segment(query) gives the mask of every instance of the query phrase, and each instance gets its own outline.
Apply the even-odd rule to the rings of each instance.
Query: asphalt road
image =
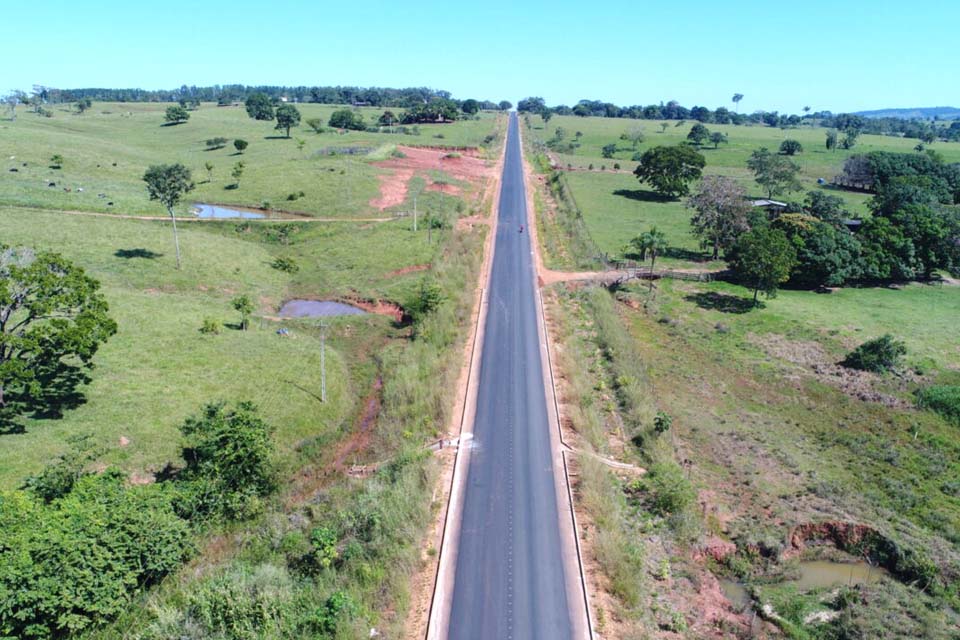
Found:
[[[538,337],[533,265],[528,231],[519,232],[520,224],[526,225],[526,203],[517,118],[511,114],[499,205],[499,220],[492,272],[488,287],[488,310],[480,368],[472,454],[466,481],[448,638],[481,640],[536,639],[564,640],[573,636],[567,598],[542,367]]]

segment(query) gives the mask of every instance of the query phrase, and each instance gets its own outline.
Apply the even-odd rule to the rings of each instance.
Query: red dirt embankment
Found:
[[[457,195],[462,191],[458,186],[437,183],[430,175],[429,171],[441,171],[451,176],[456,180],[468,182],[474,185],[479,184],[483,179],[492,175],[492,170],[483,159],[477,157],[476,150],[470,149],[452,153],[448,150],[399,146],[396,149],[405,155],[401,158],[390,158],[373,164],[378,167],[392,170],[392,172],[380,175],[380,196],[371,200],[369,204],[381,211],[404,203],[407,197],[410,180],[416,176],[423,178],[427,183],[426,189]]]

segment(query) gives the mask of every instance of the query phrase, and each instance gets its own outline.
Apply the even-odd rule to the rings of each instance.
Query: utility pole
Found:
[[[417,196],[415,193],[414,198],[414,219],[413,230],[416,234],[418,228],[417,225]]]
[[[321,402],[326,404],[326,382],[325,359],[325,348],[327,324],[322,319],[320,324],[321,332]]]

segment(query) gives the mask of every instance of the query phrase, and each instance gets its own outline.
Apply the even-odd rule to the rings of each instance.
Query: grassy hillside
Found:
[[[80,116],[66,105],[52,108],[53,118],[41,117],[19,108],[17,120],[0,122],[0,142],[4,150],[0,188],[0,204],[57,209],[145,215],[165,215],[164,207],[148,199],[142,176],[150,164],[179,162],[191,169],[197,186],[181,209],[185,214],[190,202],[209,202],[259,207],[267,203],[275,209],[295,211],[317,216],[346,218],[368,216],[376,211],[367,202],[378,194],[377,175],[383,171],[368,163],[371,158],[384,159],[391,145],[458,146],[482,146],[494,127],[497,114],[485,113],[477,120],[419,126],[419,135],[357,132],[340,133],[329,129],[318,135],[305,124],[311,118],[321,118],[325,128],[331,112],[343,106],[297,104],[302,116],[301,125],[291,131],[290,140],[274,129],[275,123],[251,120],[243,107],[222,107],[204,103],[185,123],[167,127],[163,116],[168,103],[95,103],[92,109]],[[361,147],[380,151],[372,156],[331,156],[330,151],[348,147]],[[233,189],[231,170],[241,160],[246,166],[238,188]],[[229,139],[225,147],[208,151],[205,141],[219,136]],[[383,110],[362,108],[365,121],[374,124]],[[249,146],[241,156],[232,145],[235,138],[248,140]],[[50,168],[52,155],[60,155],[65,159],[61,169]],[[287,197],[302,191],[305,195],[292,202]],[[208,162],[215,166],[209,176],[204,166]]]
[[[539,116],[531,116],[526,139],[545,141],[553,136],[558,126],[566,132],[565,140],[574,140],[576,132],[582,132],[581,145],[573,154],[550,153],[561,169],[573,168],[563,173],[571,194],[582,213],[587,230],[598,250],[617,257],[631,238],[655,225],[666,232],[674,258],[692,258],[685,251],[698,250],[698,241],[690,232],[690,212],[681,200],[662,200],[637,181],[632,172],[637,163],[629,158],[656,145],[674,145],[683,141],[695,121],[688,121],[681,125],[671,120],[663,133],[658,121],[566,116],[554,116],[545,126]],[[797,139],[805,150],[792,158],[801,168],[802,191],[778,197],[801,200],[807,190],[824,189],[843,198],[852,214],[866,215],[869,195],[817,186],[817,178],[831,180],[842,168],[844,161],[849,155],[877,150],[911,153],[917,141],[903,138],[869,135],[862,135],[853,149],[829,151],[825,148],[825,129],[807,126],[785,130],[763,126],[709,125],[708,129],[726,133],[729,141],[715,149],[711,143],[700,149],[708,162],[703,173],[731,176],[738,180],[754,198],[767,197],[746,167],[746,161],[753,150],[763,147],[776,151],[784,139]],[[931,146],[949,162],[960,162],[960,143],[939,142]],[[644,141],[634,150],[631,142],[618,138],[633,129],[642,130]],[[601,147],[614,142],[619,148],[612,159],[602,158]],[[613,169],[615,162],[621,165],[619,172]]]

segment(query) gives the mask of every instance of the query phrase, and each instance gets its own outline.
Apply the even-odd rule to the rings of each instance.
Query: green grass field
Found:
[[[302,115],[301,126],[293,129],[289,140],[269,122],[251,120],[243,107],[220,107],[208,103],[191,113],[188,123],[164,127],[165,103],[95,103],[91,110],[79,116],[66,105],[52,107],[53,118],[40,117],[21,108],[15,121],[0,121],[0,143],[4,150],[0,188],[0,205],[144,215],[165,215],[162,205],[149,201],[142,176],[150,164],[180,162],[192,170],[196,187],[180,210],[186,214],[190,202],[207,202],[259,207],[268,202],[273,209],[300,212],[315,216],[352,218],[380,214],[367,203],[378,194],[380,169],[370,165],[370,160],[385,158],[393,145],[438,146],[481,146],[494,129],[498,114],[482,113],[479,120],[419,125],[420,135],[327,131],[318,135],[305,124],[308,119],[321,118],[325,127],[331,113],[342,106],[297,104]],[[345,147],[365,147],[375,151],[369,156],[330,156],[328,151]],[[228,188],[235,182],[230,174],[236,162],[243,160],[246,166],[238,188]],[[206,139],[225,137],[230,141],[221,149],[207,150]],[[361,108],[365,121],[373,124],[384,110]],[[231,143],[236,137],[249,141],[249,147],[239,156]],[[65,158],[61,169],[51,169],[50,158],[57,153]],[[304,197],[288,202],[287,196],[304,191]],[[203,165],[208,162],[215,165],[209,177]],[[305,141],[303,150],[298,149],[297,139]]]
[[[178,453],[177,426],[208,400],[248,398],[260,405],[267,420],[278,427],[278,440],[284,450],[305,439],[332,435],[367,390],[355,387],[351,370],[370,364],[367,349],[393,332],[389,318],[374,315],[335,320],[328,356],[330,402],[320,405],[319,345],[313,321],[287,322],[294,330],[294,337],[283,340],[273,333],[278,324],[254,320],[252,330],[243,332],[227,327],[221,335],[203,335],[198,331],[205,317],[230,325],[239,321],[229,302],[240,293],[252,296],[258,307],[257,315],[274,315],[279,304],[289,297],[305,295],[318,298],[353,296],[404,301],[419,281],[419,273],[393,276],[389,272],[405,266],[430,263],[440,244],[427,245],[425,231],[414,234],[406,221],[367,225],[354,223],[302,224],[286,245],[264,239],[265,227],[238,228],[236,223],[181,224],[182,271],[175,270],[171,229],[168,223],[69,215],[50,211],[0,207],[0,235],[5,243],[55,250],[78,263],[101,282],[120,331],[98,352],[83,406],[67,411],[61,419],[28,419],[23,433],[2,435],[5,454],[0,461],[0,487],[14,487],[61,451],[68,435],[90,432],[109,450],[104,460],[141,473],[175,459]],[[293,257],[302,269],[290,276],[269,266],[278,254]],[[120,435],[130,439],[130,445],[118,447]]]
[[[665,231],[674,253],[683,256],[683,251],[698,250],[698,241],[690,232],[689,220],[691,213],[681,200],[659,201],[631,174],[637,163],[630,160],[633,154],[658,145],[674,145],[683,141],[695,121],[687,121],[681,127],[673,120],[662,134],[658,121],[566,116],[554,116],[545,127],[539,116],[530,116],[527,138],[550,139],[558,127],[566,130],[566,140],[573,140],[577,131],[582,132],[581,145],[574,155],[552,154],[563,169],[569,165],[578,170],[565,173],[573,196],[582,212],[589,233],[599,250],[618,257],[630,239],[654,225]],[[805,150],[792,158],[801,168],[802,191],[777,198],[802,199],[805,191],[826,188],[816,185],[818,177],[829,181],[840,171],[848,155],[878,150],[912,153],[917,140],[864,134],[852,150],[827,151],[824,144],[826,128],[806,126],[785,130],[763,126],[711,125],[707,128],[727,134],[729,142],[714,149],[708,143],[701,151],[708,161],[703,173],[731,176],[738,180],[754,198],[767,197],[746,167],[746,161],[753,150],[764,146],[775,152],[784,139],[791,138],[801,142]],[[842,197],[853,214],[866,216],[869,195],[830,189],[830,193]],[[939,142],[929,147],[942,154],[947,162],[960,162],[960,143]],[[620,135],[638,127],[644,133],[644,140],[634,152],[631,142],[619,139]],[[614,142],[619,146],[613,159],[602,158],[601,147]],[[668,259],[663,263],[689,267],[689,262]],[[622,165],[619,173],[613,170],[614,162]],[[595,171],[585,170],[592,164]]]

